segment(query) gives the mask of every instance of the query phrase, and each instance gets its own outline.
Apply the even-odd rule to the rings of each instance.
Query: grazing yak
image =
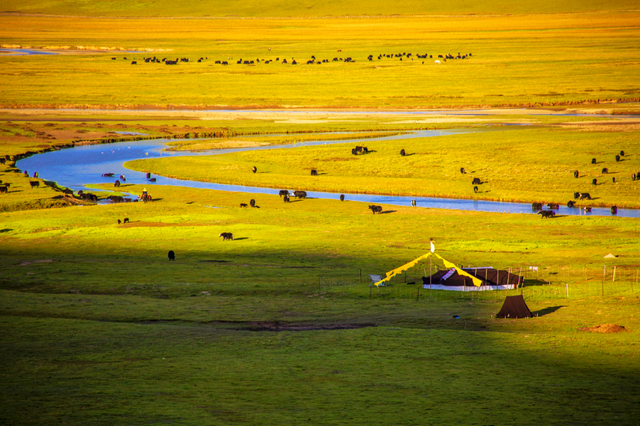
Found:
[[[281,190],[280,189],[279,194],[280,197],[285,196],[289,196],[289,191],[287,190]]]
[[[253,166],[252,170],[254,174],[255,173],[257,172],[257,167]]]
[[[401,149],[400,154],[401,156],[405,156],[406,154],[405,149]]]
[[[474,186],[473,189],[474,193],[478,193],[479,189],[478,186]]]
[[[312,169],[311,172],[311,176],[318,176],[318,173],[316,169]]]
[[[158,180],[156,178],[153,178],[149,179],[149,182],[155,182]]]
[[[123,224],[124,223],[129,223],[129,218],[124,218]]]
[[[151,175],[151,173],[146,173],[146,178],[149,179],[150,179]]]
[[[591,197],[589,193],[580,193],[580,197],[578,197],[582,200],[587,199],[587,200],[591,200]]]
[[[116,180],[114,184],[114,187],[120,187],[121,184],[119,180]]]
[[[555,203],[548,203],[548,208],[554,210],[560,209],[559,208],[559,204]]]
[[[343,194],[340,195],[340,200],[343,201],[345,200],[345,195]]]
[[[574,199],[579,199],[581,194],[580,192],[574,192]]]
[[[473,177],[472,184],[473,185],[481,185],[483,183],[480,178],[476,178],[478,177],[474,178]]]
[[[588,213],[590,213],[592,211],[592,207],[584,207],[583,210]]]
[[[113,203],[120,203],[124,202],[124,197],[120,196],[116,196],[112,195],[113,196],[106,197]]]
[[[592,185],[597,186],[597,180],[595,177],[592,181]]]
[[[233,234],[229,232],[225,232],[218,234],[220,235],[218,236],[223,238],[223,241],[231,240],[235,239],[233,238]]]
[[[615,158],[616,162],[619,162],[621,158],[620,155],[616,155]]]
[[[597,162],[596,158],[592,158],[591,163],[592,164],[597,164]]]
[[[240,206],[240,208],[246,208],[249,206],[245,203],[241,203]]]
[[[117,219],[117,223],[120,224],[122,223],[120,219]]]
[[[254,199],[251,199],[249,203],[251,207],[255,207],[256,203]]]
[[[4,186],[0,186],[0,193],[8,193],[8,186],[2,185]]]
[[[102,174],[102,177],[113,177],[114,175],[114,173],[106,173]]]
[[[307,193],[304,191],[294,191],[293,194],[296,198],[300,198],[305,199],[307,197]]]
[[[283,200],[285,203],[289,203],[290,201],[290,199],[289,195],[285,195],[283,198]]]
[[[616,182],[616,178],[614,176],[612,179],[613,184],[614,183]]]
[[[611,214],[617,214],[617,206],[612,206],[610,210],[611,212]]]
[[[373,214],[380,213],[382,212],[382,206],[376,205],[369,205],[368,208],[371,209]]]
[[[608,172],[608,168],[603,168],[601,172],[603,174],[607,174]]]
[[[464,167],[460,169],[460,173],[462,174],[466,174],[466,171]]]
[[[619,154],[622,158],[625,154],[624,151],[621,150]]]
[[[575,170],[577,171],[574,171],[574,178],[579,178],[579,171]]]
[[[532,204],[532,210],[534,211],[541,210],[544,204],[535,202],[533,203]]]
[[[411,202],[411,203],[414,208],[417,204],[416,200],[414,198]]]
[[[168,257],[170,261],[175,261],[175,255],[174,251],[170,250],[168,253]]]
[[[30,181],[31,188],[39,187],[40,183],[39,181]]]
[[[545,211],[546,210],[542,210],[537,213],[541,215],[541,218],[551,218],[555,216],[557,214],[553,211],[549,210]]]
[[[576,206],[575,205],[574,201],[568,201],[567,206],[568,208],[572,208]]]

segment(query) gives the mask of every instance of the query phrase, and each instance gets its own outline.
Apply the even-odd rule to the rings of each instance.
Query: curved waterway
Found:
[[[168,157],[204,155],[212,155],[251,150],[292,149],[299,147],[340,143],[344,144],[355,143],[360,145],[369,141],[379,141],[444,136],[469,132],[466,130],[438,130],[434,131],[415,131],[404,134],[373,138],[332,141],[311,141],[294,144],[218,150],[203,152],[186,152],[166,151],[166,143],[179,141],[175,139],[162,139],[79,146],[72,148],[35,155],[18,161],[16,166],[33,174],[37,170],[40,178],[56,182],[75,191],[88,189],[83,185],[113,182],[119,175],[125,175],[127,183],[146,185],[152,194],[152,185],[166,185],[258,194],[270,194],[277,195],[279,190],[284,188],[263,188],[175,179],[154,175],[158,182],[152,183],[147,180],[145,173],[130,170],[122,166],[125,162],[138,159]],[[410,206],[412,200],[416,199],[417,207],[490,212],[533,214],[531,204],[488,201],[481,200],[359,194],[346,194],[346,200],[380,204]],[[557,215],[611,216],[609,208],[593,208],[591,213],[586,213],[581,209],[560,206]],[[340,194],[325,192],[307,191],[309,198],[338,199]],[[624,217],[640,217],[640,209],[618,209],[617,216]],[[116,177],[110,178],[102,177],[102,173],[114,173]]]

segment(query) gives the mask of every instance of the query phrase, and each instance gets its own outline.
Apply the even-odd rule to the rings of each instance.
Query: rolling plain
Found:
[[[386,204],[379,215],[349,197],[359,193],[567,204],[576,192],[590,192],[592,200],[577,200],[578,207],[640,208],[640,173],[638,2],[543,2],[413,3],[387,4],[351,2],[346,5],[239,1],[224,6],[205,2],[79,2],[7,1],[0,19],[0,45],[44,50],[56,55],[0,55],[0,180],[9,187],[0,197],[0,422],[7,425],[80,424],[275,424],[635,425],[640,417],[640,282],[640,219],[605,215],[561,215],[545,220],[538,215],[438,209]],[[125,164],[131,173],[268,188],[334,192],[336,199],[309,198],[286,203],[277,195],[186,188],[131,180],[118,188],[101,176],[85,184],[102,199],[96,204],[68,194],[47,176],[24,176],[19,159],[41,152],[101,143],[144,139],[167,138],[167,148],[181,151],[285,145],[290,148],[131,161]],[[368,274],[384,273],[429,251],[432,237],[441,256],[462,266],[492,266],[525,275],[525,285],[517,290],[457,293],[422,289],[421,278],[443,264],[423,262],[384,287],[371,287]],[[523,294],[535,318],[495,319],[506,295]],[[457,130],[453,135],[386,141],[372,138],[424,130]],[[136,198],[145,188],[153,194],[153,202],[108,203],[109,194]],[[353,156],[354,143],[339,143],[354,136],[372,152]],[[311,147],[295,146],[310,139],[328,142]],[[169,67],[160,60],[190,58]],[[235,240],[222,242],[221,232],[233,232]],[[485,181],[474,194],[471,177]],[[466,59],[436,58],[460,52]],[[254,198],[259,208],[240,208]]]

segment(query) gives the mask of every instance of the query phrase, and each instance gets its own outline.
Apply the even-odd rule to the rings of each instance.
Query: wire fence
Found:
[[[327,273],[317,277],[317,294],[336,294],[358,298],[390,298],[424,300],[455,300],[502,301],[507,296],[521,294],[528,300],[541,300],[571,298],[578,299],[609,296],[627,296],[640,294],[640,266],[607,266],[600,267],[528,266],[503,268],[509,273],[524,277],[524,283],[511,290],[494,290],[478,291],[478,288],[470,287],[462,291],[435,290],[423,285],[422,274],[408,272],[397,276],[390,280],[386,286],[375,287],[368,275],[361,271],[348,277]],[[315,286],[311,284],[310,289],[315,292]],[[431,274],[437,270],[432,268]]]

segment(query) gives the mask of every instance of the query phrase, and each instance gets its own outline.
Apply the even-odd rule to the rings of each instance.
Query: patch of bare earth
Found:
[[[624,327],[619,325],[613,324],[602,324],[592,327],[583,327],[578,329],[578,331],[582,331],[596,333],[606,333],[604,334],[622,332],[627,331]]]

